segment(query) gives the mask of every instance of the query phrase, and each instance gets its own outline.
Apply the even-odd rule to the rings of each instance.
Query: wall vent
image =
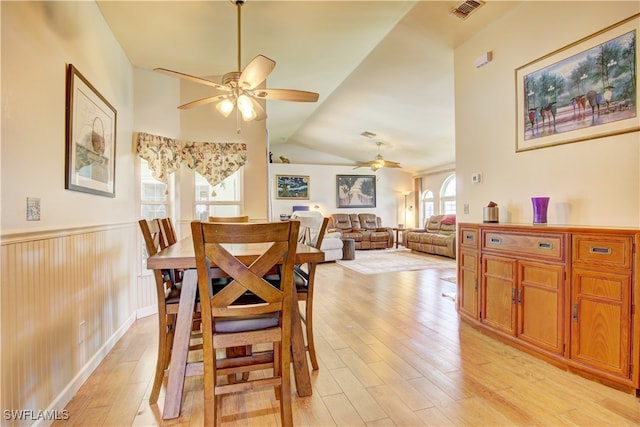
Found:
[[[372,138],[376,136],[376,134],[372,132],[368,131],[365,131],[360,134],[360,135],[365,137],[368,138]]]
[[[450,12],[461,19],[465,19],[479,8],[485,4],[485,2],[480,0],[467,0],[459,5]]]

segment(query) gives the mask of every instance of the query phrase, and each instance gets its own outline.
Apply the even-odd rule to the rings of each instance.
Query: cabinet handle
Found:
[[[572,307],[572,318],[573,322],[578,322],[578,304],[576,303],[574,303]]]
[[[600,254],[611,255],[612,253],[612,249],[609,247],[597,247],[594,246],[590,247],[590,253],[596,254]]]
[[[516,289],[514,288],[512,288],[512,304],[515,304],[516,302]]]
[[[473,241],[474,239],[473,235],[472,234],[469,234],[465,235],[465,240],[469,241]]]
[[[538,248],[541,249],[553,249],[553,244],[549,242],[538,242]]]
[[[497,244],[501,244],[502,240],[499,238],[492,237],[489,239],[490,243]]]
[[[521,289],[519,290],[518,291],[518,304],[521,305],[522,303],[522,296],[523,290]]]

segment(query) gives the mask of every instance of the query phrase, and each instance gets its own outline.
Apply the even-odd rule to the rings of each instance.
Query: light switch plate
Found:
[[[26,218],[27,221],[39,221],[41,214],[40,202],[40,198],[35,198],[27,197]]]

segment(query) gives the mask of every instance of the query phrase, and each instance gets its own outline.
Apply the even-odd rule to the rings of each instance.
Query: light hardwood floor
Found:
[[[298,399],[293,385],[294,424],[301,426],[417,426],[428,425],[451,426],[502,426],[525,425],[561,426],[640,426],[640,404],[635,397],[556,368],[527,354],[500,343],[459,322],[452,300],[443,297],[442,292],[455,290],[453,284],[440,278],[455,275],[454,268],[368,275],[362,275],[332,263],[319,266],[316,275],[315,332],[320,370],[312,372],[313,396]],[[203,422],[203,397],[201,377],[187,378],[180,418],[161,422],[163,394],[156,406],[148,403],[155,363],[156,323],[154,316],[137,321],[83,386],[67,407],[71,418],[54,426],[200,426]],[[222,426],[275,426],[279,424],[278,404],[271,389],[227,397],[223,400]]]

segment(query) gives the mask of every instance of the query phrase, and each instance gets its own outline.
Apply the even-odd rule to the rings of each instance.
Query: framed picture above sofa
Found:
[[[336,203],[338,208],[367,208],[376,207],[376,179],[375,175],[336,175]]]

